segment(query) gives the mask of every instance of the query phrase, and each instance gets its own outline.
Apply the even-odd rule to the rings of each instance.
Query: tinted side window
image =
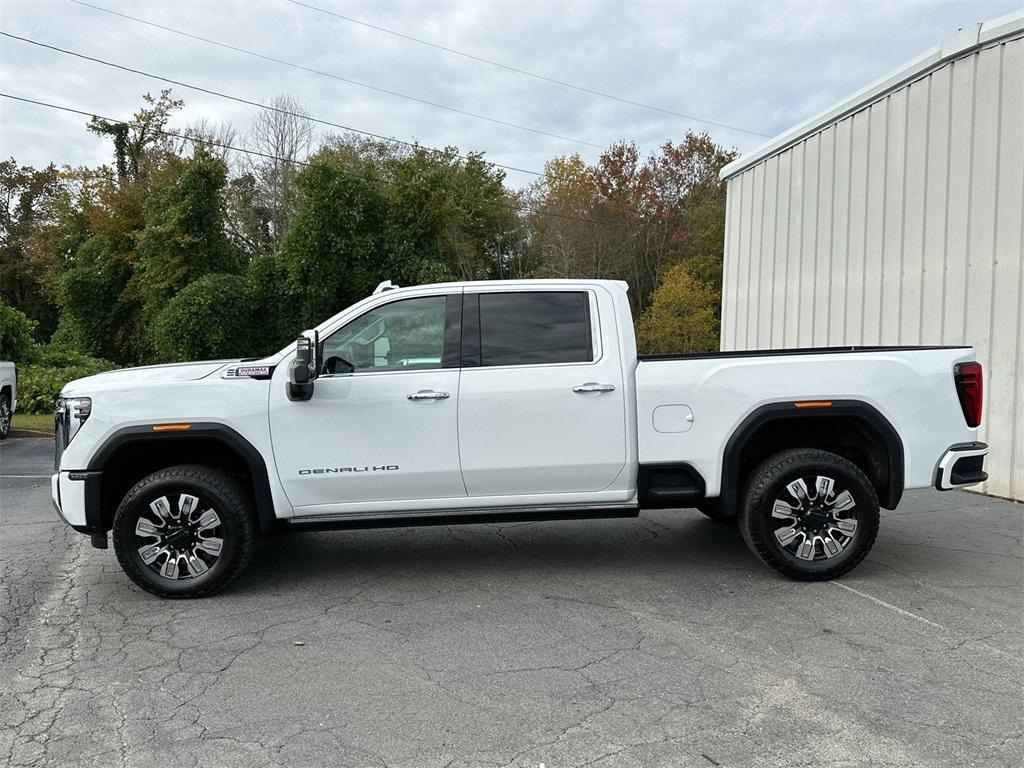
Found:
[[[481,346],[481,366],[493,366],[580,362],[588,362],[593,359],[588,296],[586,292],[525,292],[521,293],[479,293]]]

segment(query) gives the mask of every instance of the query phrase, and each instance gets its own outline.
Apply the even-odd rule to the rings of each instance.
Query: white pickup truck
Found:
[[[0,440],[5,439],[9,434],[13,412],[16,408],[17,386],[17,373],[14,363],[6,361],[0,361]]]
[[[122,568],[140,587],[163,597],[190,597],[213,593],[243,569],[261,532],[631,516],[643,509],[697,507],[713,518],[737,521],[750,548],[768,565],[794,579],[828,579],[846,573],[866,556],[877,534],[880,507],[895,508],[906,488],[949,489],[981,482],[987,446],[976,441],[982,401],[982,372],[970,347],[812,349],[638,357],[625,283],[553,280],[440,284],[398,289],[389,284],[300,337],[297,344],[264,359],[193,363],[120,370],[66,384],[57,404],[53,500],[62,519],[105,549],[109,530]]]

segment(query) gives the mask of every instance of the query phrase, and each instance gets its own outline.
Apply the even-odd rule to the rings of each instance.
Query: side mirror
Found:
[[[293,401],[309,401],[313,395],[314,389],[314,381],[317,375],[315,358],[316,354],[316,348],[315,331],[312,338],[305,334],[298,337],[296,344],[296,356],[290,365],[286,390],[288,398]]]

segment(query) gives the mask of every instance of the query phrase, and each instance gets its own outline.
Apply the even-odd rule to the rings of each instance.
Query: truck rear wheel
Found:
[[[210,595],[224,587],[243,570],[251,556],[254,544],[254,530],[248,497],[239,484],[220,471],[202,465],[182,465],[158,471],[142,479],[127,492],[116,510],[113,528],[114,548],[123,570],[141,588],[163,598],[190,598]]]
[[[781,452],[764,461],[751,475],[739,514],[740,530],[749,548],[766,564],[788,577],[801,580],[828,580],[849,572],[861,562],[873,546],[879,526],[879,503],[873,486],[858,467],[840,456],[822,450],[798,449]]]

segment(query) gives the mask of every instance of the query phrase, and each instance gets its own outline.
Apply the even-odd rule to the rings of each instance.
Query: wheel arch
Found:
[[[217,422],[190,423],[188,429],[180,431],[154,431],[154,424],[120,428],[109,436],[91,458],[83,479],[96,478],[94,488],[86,494],[90,501],[86,509],[87,527],[96,532],[110,531],[118,503],[128,489],[141,478],[157,470],[178,464],[204,464],[222,469],[244,480],[243,485],[250,493],[259,530],[265,533],[274,527],[276,518],[266,462],[259,450],[233,428]]]
[[[888,419],[869,403],[857,400],[823,400],[820,407],[799,407],[793,401],[766,404],[754,410],[736,427],[726,444],[722,458],[721,503],[727,508],[738,509],[743,477],[763,460],[774,453],[793,448],[817,448],[836,453],[850,460],[865,472],[875,489],[882,507],[892,510],[899,504],[904,488],[904,453],[902,441]],[[790,433],[788,427],[797,427],[797,431]]]

